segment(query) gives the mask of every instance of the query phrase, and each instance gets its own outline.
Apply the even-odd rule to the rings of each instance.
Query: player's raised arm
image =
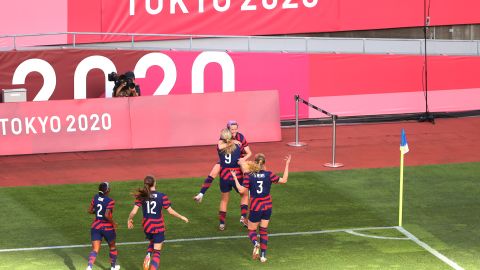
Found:
[[[285,157],[285,167],[283,176],[279,179],[278,183],[284,184],[285,183],[288,181],[289,166],[291,159],[291,155],[289,155]]]
[[[235,184],[240,194],[244,194],[247,190],[247,188],[246,188],[241,185],[240,184],[237,177],[236,178],[236,174],[235,170],[231,170],[230,172],[235,182]]]
[[[190,222],[189,221],[189,219],[175,211],[172,207],[169,207],[165,210],[167,210],[169,214],[182,220],[186,223]]]

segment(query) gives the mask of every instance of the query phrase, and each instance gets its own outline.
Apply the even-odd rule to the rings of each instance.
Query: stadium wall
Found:
[[[0,88],[27,88],[29,101],[37,101],[112,97],[113,82],[107,81],[107,74],[114,71],[122,74],[132,68],[137,77],[136,81],[141,87],[143,96],[164,96],[168,95],[234,92],[253,92],[257,89],[275,89],[279,91],[280,119],[292,119],[295,115],[294,95],[298,95],[316,105],[332,113],[342,116],[356,116],[413,113],[425,112],[425,104],[423,71],[424,57],[417,55],[316,54],[273,53],[193,52],[163,51],[106,50],[48,50],[39,51],[0,52]],[[428,56],[428,89],[429,111],[434,112],[454,112],[480,109],[480,80],[475,71],[480,64],[480,57],[470,56]],[[323,116],[305,106],[300,106],[300,118],[315,118]]]

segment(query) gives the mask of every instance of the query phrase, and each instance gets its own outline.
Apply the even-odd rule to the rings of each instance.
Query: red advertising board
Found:
[[[90,99],[86,100],[62,100],[39,102],[28,102],[0,104],[0,155],[80,151],[112,149],[126,149],[131,148],[131,140],[128,99]]]
[[[250,142],[281,141],[278,96],[278,91],[258,91],[253,93],[222,93],[199,95],[184,95],[106,99],[62,100],[43,102],[28,102],[0,104],[0,155],[8,155],[42,153],[145,148],[186,146],[215,144],[219,137],[220,131],[226,124],[228,120],[236,120],[239,124],[240,130]],[[237,106],[242,110],[231,110]]]

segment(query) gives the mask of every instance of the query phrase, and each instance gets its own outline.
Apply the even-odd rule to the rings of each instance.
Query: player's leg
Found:
[[[230,192],[228,191],[222,191],[221,195],[221,199],[219,207],[219,229],[223,231],[225,228],[225,222],[227,211],[228,204],[230,195]]]
[[[240,207],[241,213],[240,222],[243,226],[248,227],[248,221],[247,217],[248,207],[248,202],[249,196],[248,192],[244,192],[246,193],[240,195],[241,197],[240,203]]]
[[[263,212],[262,219],[260,222],[260,227],[259,231],[260,237],[260,246],[261,250],[260,255],[260,261],[262,262],[266,262],[267,260],[266,254],[267,250],[268,240],[268,234],[267,230],[271,214],[271,209],[268,210],[264,211]]]
[[[163,246],[164,236],[164,232],[160,232],[162,233],[153,234],[154,247],[153,254],[151,258],[150,266],[149,270],[156,270],[160,269],[160,262],[161,250]]]
[[[114,230],[110,231],[106,231],[103,233],[106,240],[109,246],[109,254],[111,266],[111,270],[116,270],[120,269],[120,265],[117,265],[116,263],[118,255],[118,251],[117,250],[115,241],[116,239],[116,234]]]
[[[147,239],[150,241],[148,246],[146,255],[144,260],[143,269],[144,270],[148,270],[150,265],[151,257],[153,253],[154,249],[154,243],[153,239],[152,239],[147,236]]]
[[[253,245],[252,258],[253,260],[257,260],[259,258],[260,244],[258,241],[257,234],[257,229],[261,219],[261,216],[259,211],[250,211],[249,218],[248,227],[249,233],[248,235]]]
[[[92,228],[91,231],[92,250],[91,251],[89,255],[87,270],[91,270],[92,269],[95,262],[97,256],[99,252],[102,236],[100,233],[100,231]]]
[[[219,175],[220,169],[220,164],[216,163],[213,167],[207,178],[206,177],[199,193],[193,198],[196,202],[200,203],[202,201],[203,197],[206,192],[210,187],[214,179]]]

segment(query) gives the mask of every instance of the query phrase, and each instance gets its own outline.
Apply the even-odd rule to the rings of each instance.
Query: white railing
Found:
[[[424,39],[386,39],[352,38],[299,37],[259,36],[196,35],[174,34],[147,34],[125,33],[76,32],[55,32],[49,33],[6,35],[0,35],[0,50],[25,50],[59,48],[93,48],[116,49],[150,49],[183,50],[217,50],[258,52],[263,51],[309,53],[350,53],[373,54],[423,54],[424,48]],[[429,39],[427,42],[429,55],[480,55],[480,40],[435,40]],[[85,37],[88,37],[96,42],[85,43]]]

